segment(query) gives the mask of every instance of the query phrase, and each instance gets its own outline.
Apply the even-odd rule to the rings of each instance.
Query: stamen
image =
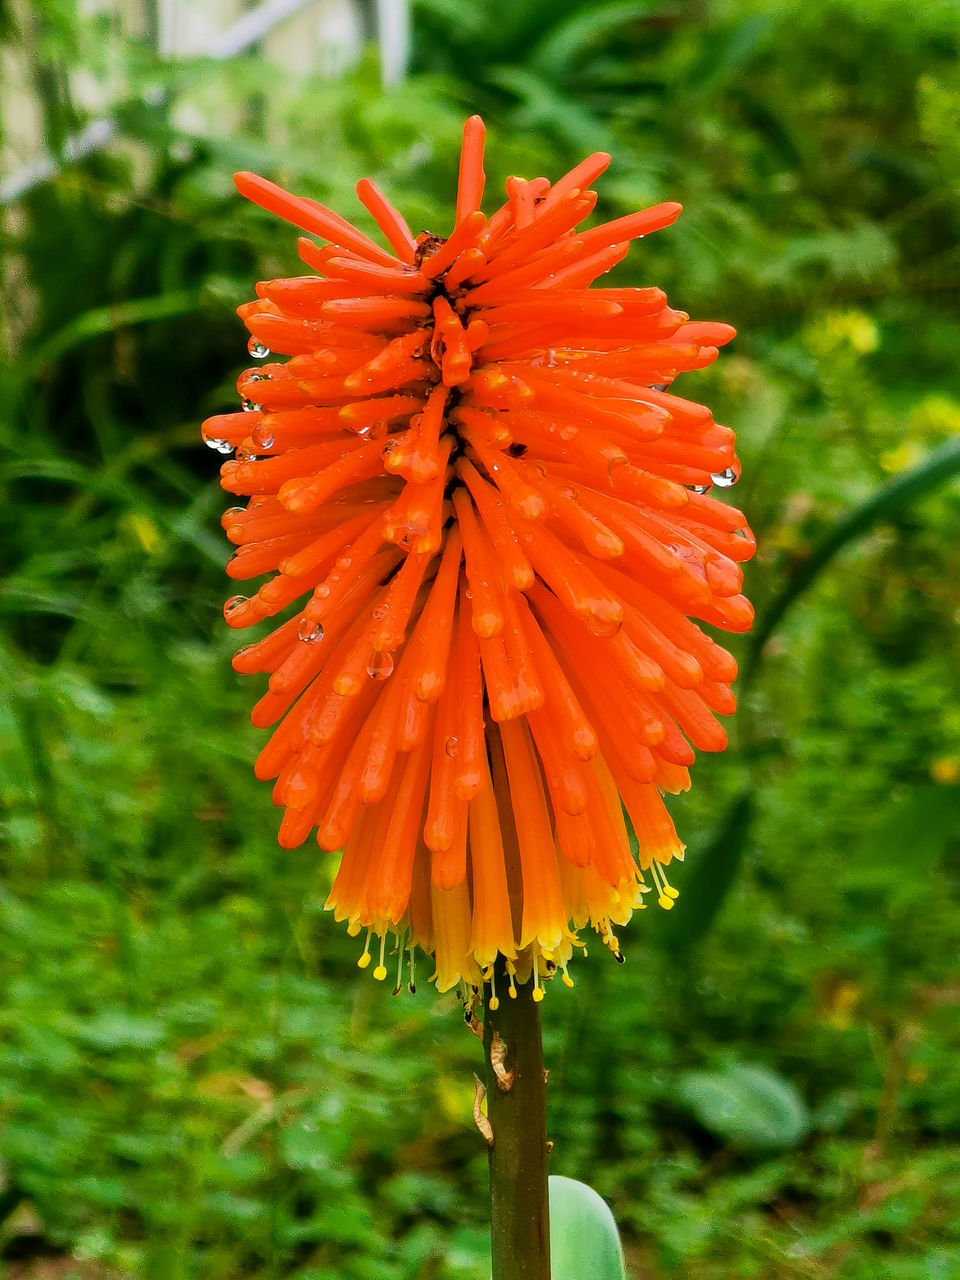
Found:
[[[653,859],[650,868],[658,894],[658,904],[662,909],[671,910],[675,901],[679,896],[679,891],[669,884],[664,869]]]
[[[371,956],[369,951],[371,939],[372,929],[368,927],[363,952],[358,960],[357,964],[359,968],[364,969],[370,965],[371,961]]]
[[[506,966],[509,982],[509,995],[511,999],[516,999],[517,993],[514,978],[515,978],[516,970],[514,963],[511,961],[507,961]]]
[[[531,994],[532,1000],[536,1003],[542,1002],[544,997],[544,993],[540,985],[539,966],[539,958],[535,955],[532,963],[534,987]]]
[[[492,964],[487,970],[484,975],[485,980],[489,981],[491,989],[488,1005],[491,1011],[495,1011],[499,1009],[500,1003],[498,996],[496,995],[495,972],[495,968]]]
[[[402,982],[403,966],[405,951],[404,947],[401,943],[401,937],[397,933],[397,950],[398,958],[396,986],[393,993],[396,997],[402,989]]]
[[[378,966],[374,969],[373,976],[377,981],[382,981],[387,977],[387,972],[384,961],[385,957],[386,939],[386,931],[380,936],[380,953]]]

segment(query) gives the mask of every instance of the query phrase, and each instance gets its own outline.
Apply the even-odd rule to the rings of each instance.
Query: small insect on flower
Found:
[[[315,274],[266,281],[240,310],[257,364],[238,379],[243,409],[203,423],[206,442],[237,454],[220,469],[223,489],[250,500],[222,517],[234,552],[226,571],[235,580],[271,577],[250,596],[235,595],[224,606],[228,625],[240,629],[283,614],[281,625],[234,655],[237,672],[270,674],[252,722],[275,727],[255,766],[283,810],[279,843],[293,849],[314,832],[321,849],[343,852],[327,906],[367,939],[360,960],[384,980],[389,940],[400,986],[418,948],[433,958],[438,988],[489,983],[497,956],[505,958],[510,984],[562,975],[586,925],[618,955],[613,926],[625,924],[650,888],[664,909],[678,896],[663,868],[684,852],[661,796],[686,790],[695,749],[722,751],[727,739],[714,714],[731,714],[736,662],[694,620],[736,632],[752,624],[740,567],[756,545],[741,513],[709,495],[739,477],[732,430],[715,423],[709,409],[667,391],[679,373],[706,367],[735,333],[726,323],[692,322],[656,288],[589,288],[626,255],[631,241],[672,225],[682,208],[669,202],[583,230],[597,198],[590,187],[611,158],[593,154],[557,181],[508,179],[505,203],[488,218],[482,211],[484,126],[475,116],[464,127],[454,227],[448,237],[412,234],[403,218],[368,179],[356,191],[391,247],[385,249],[326,207],[247,172],[235,177],[241,194],[317,238],[299,240],[300,257]]]

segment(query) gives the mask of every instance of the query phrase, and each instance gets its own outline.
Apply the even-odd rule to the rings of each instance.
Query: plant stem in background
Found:
[[[486,994],[484,1013],[484,1039],[488,1116],[493,1133],[490,1156],[492,1280],[550,1280],[550,1264],[546,1119],[546,1075],[544,1071],[539,1006],[533,999],[533,982],[516,986],[516,998],[509,998],[510,980],[502,957],[497,957],[494,989],[502,995],[499,1001]]]

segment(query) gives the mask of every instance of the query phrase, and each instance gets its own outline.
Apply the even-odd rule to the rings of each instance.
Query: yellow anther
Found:
[[[488,1006],[490,1010],[495,1012],[500,1006],[500,1002],[498,996],[491,996],[488,1002]]]
[[[379,963],[374,972],[373,977],[379,981],[383,981],[386,977],[387,972],[385,965],[386,933],[380,936],[380,944]]]
[[[674,900],[665,894],[661,894],[658,899],[658,904],[662,909],[671,910],[674,905]]]
[[[535,1003],[539,1003],[543,1001],[544,997],[544,991],[538,986],[532,990],[532,998]]]
[[[564,969],[561,975],[561,979],[564,985],[569,988],[573,988],[575,984],[567,971]]]
[[[359,968],[364,969],[370,965],[371,961],[370,953],[365,951],[358,959],[357,964]]]
[[[670,897],[675,900],[679,897],[679,890],[669,885],[665,885],[665,893]]]

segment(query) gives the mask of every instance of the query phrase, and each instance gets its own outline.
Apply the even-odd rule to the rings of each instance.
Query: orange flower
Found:
[[[708,409],[665,391],[679,372],[706,367],[735,332],[725,324],[689,321],[657,288],[588,288],[626,255],[630,241],[673,224],[681,207],[670,202],[582,231],[596,199],[589,187],[610,161],[593,154],[555,183],[509,178],[506,203],[489,218],[482,213],[484,128],[475,116],[464,127],[455,226],[448,238],[411,233],[402,217],[367,179],[356,190],[391,246],[388,252],[329,209],[246,172],[236,177],[240,193],[328,244],[300,239],[300,256],[317,274],[260,283],[256,300],[241,307],[253,357],[289,356],[240,375],[243,410],[204,422],[206,442],[237,457],[222,466],[222,486],[250,501],[225,513],[223,527],[237,548],[226,570],[234,580],[272,576],[251,597],[233,596],[224,607],[228,625],[242,628],[286,612],[287,621],[234,656],[235,670],[271,677],[251,716],[257,727],[277,726],[255,765],[283,812],[279,843],[295,848],[314,830],[321,849],[344,851],[327,904],[354,934],[380,939],[375,978],[386,978],[385,950],[392,935],[400,984],[417,946],[434,958],[439,989],[489,980],[498,953],[523,980],[562,972],[588,923],[618,955],[613,926],[625,924],[651,886],[665,909],[677,895],[662,869],[683,852],[661,794],[686,790],[695,749],[722,751],[726,738],[713,713],[732,713],[736,662],[690,619],[741,632],[752,623],[739,565],[755,548],[742,514],[707,495],[738,477],[733,432],[715,423]]]

